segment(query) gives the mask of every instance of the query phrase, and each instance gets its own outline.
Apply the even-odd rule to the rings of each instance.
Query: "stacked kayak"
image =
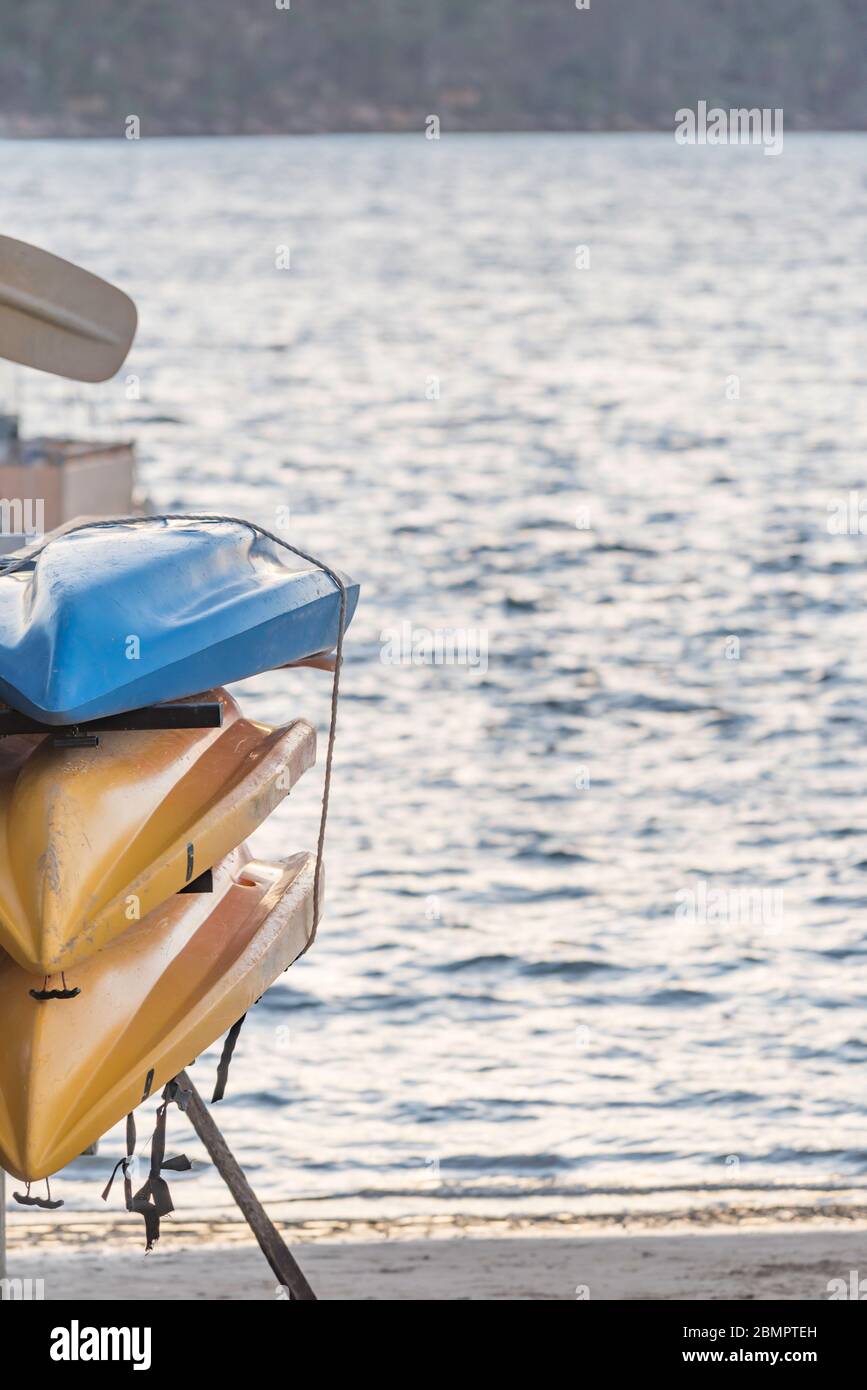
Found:
[[[89,1146],[235,1024],[312,940],[322,888],[314,854],[300,853],[274,865],[256,861],[244,843],[315,761],[315,732],[302,718],[276,728],[246,718],[224,684],[288,664],[326,662],[355,611],[359,587],[335,572],[309,565],[251,525],[217,518],[150,518],[75,528],[0,566],[0,722],[0,1166],[27,1183],[50,1176]]]
[[[223,689],[208,693],[223,708],[222,728],[115,733],[103,736],[98,746],[53,748],[49,739],[23,736],[0,743],[0,945],[27,971],[49,975],[70,969],[122,934],[130,925],[186,886],[252,833],[315,760],[315,733],[301,719],[277,730],[241,717],[237,704]]]
[[[28,994],[32,979],[9,955],[0,961],[0,1014],[7,1043],[0,1053],[0,1150],[5,1168],[26,1182],[49,1176],[82,1152],[141,1102],[144,1095],[158,1090],[243,1015],[282,971],[304,951],[312,932],[313,854],[298,854],[279,866],[257,863],[238,850],[216,867],[213,894],[174,896],[111,947],[92,956],[75,973],[82,992],[73,999],[51,1005],[37,1002]]]
[[[48,724],[74,724],[207,690],[331,650],[337,639],[341,595],[326,571],[305,565],[273,538],[235,520],[198,521],[146,517],[112,524],[97,523],[59,534],[29,556],[10,556],[0,568],[0,697],[12,707]],[[347,626],[358,600],[358,585],[345,578]]]

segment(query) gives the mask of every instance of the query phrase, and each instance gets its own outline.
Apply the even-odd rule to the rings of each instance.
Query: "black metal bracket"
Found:
[[[210,728],[221,728],[223,721],[223,705],[218,701],[191,701],[187,702],[167,702],[103,718],[65,726],[46,724],[12,709],[0,708],[0,738],[18,734],[35,733],[49,735],[54,747],[94,747],[99,744],[99,733]]]
[[[194,894],[203,893],[209,893],[213,892],[213,870],[209,869],[204,871],[196,878],[179,889],[178,893],[185,894],[190,893]]]
[[[100,744],[98,735],[80,732],[74,725],[69,731],[61,734],[55,734],[51,739],[51,747],[60,748],[71,747],[75,748],[96,747]]]

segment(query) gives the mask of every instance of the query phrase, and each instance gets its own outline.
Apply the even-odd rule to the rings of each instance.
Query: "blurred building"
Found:
[[[135,448],[131,441],[92,441],[42,436],[27,440],[20,438],[16,415],[0,414],[0,553],[7,553],[76,518],[127,515],[135,509]]]

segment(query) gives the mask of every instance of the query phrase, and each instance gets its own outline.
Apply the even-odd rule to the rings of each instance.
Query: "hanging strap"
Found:
[[[117,1174],[122,1167],[126,1179],[129,1165],[133,1162],[135,1154],[136,1138],[136,1129],[134,1113],[129,1111],[126,1121],[126,1155],[115,1165],[107,1184],[101,1195],[103,1201],[107,1201]]]
[[[125,1206],[127,1211],[141,1215],[145,1221],[146,1253],[150,1252],[159,1239],[161,1219],[172,1212],[174,1208],[168,1183],[162,1176],[163,1171],[189,1171],[192,1165],[187,1155],[179,1155],[166,1159],[165,1154],[167,1115],[168,1105],[174,1102],[185,1110],[187,1094],[174,1079],[168,1083],[162,1094],[162,1102],[158,1108],[151,1146],[151,1162],[148,1177],[140,1189],[133,1194],[130,1170],[134,1155],[136,1136],[135,1122],[132,1112],[127,1116],[127,1154],[116,1166],[102,1195],[103,1200],[107,1200],[117,1172],[123,1169]]]
[[[224,1098],[230,1064],[240,1032],[246,1017],[246,1012],[232,1027],[226,1035],[218,1068],[216,1081],[212,1097],[212,1104],[220,1101]]]

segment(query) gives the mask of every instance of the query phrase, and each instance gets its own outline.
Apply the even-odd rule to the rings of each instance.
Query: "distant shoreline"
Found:
[[[299,122],[283,127],[264,125],[260,128],[241,129],[231,124],[165,121],[143,115],[141,141],[156,139],[281,137],[325,135],[385,135],[408,134],[424,136],[426,116],[412,116],[381,111],[371,115],[370,121]],[[515,135],[524,134],[653,134],[674,136],[674,115],[669,123],[647,124],[625,122],[616,125],[601,123],[540,122],[508,126],[497,120],[468,121],[462,117],[453,122],[447,113],[441,113],[441,139],[457,134]],[[0,114],[0,140],[124,139],[125,114],[114,121],[88,119],[71,114],[67,117],[35,117]],[[787,120],[787,133],[810,134],[866,134],[867,128],[843,125],[800,123]]]

